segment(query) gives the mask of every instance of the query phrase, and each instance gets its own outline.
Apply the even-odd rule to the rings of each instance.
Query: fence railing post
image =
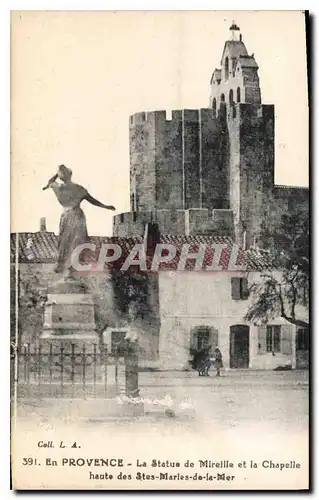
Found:
[[[40,344],[38,348],[37,364],[37,368],[38,384],[39,389],[41,385],[41,359],[42,355],[41,350],[41,346]]]
[[[73,342],[71,345],[71,374],[72,392],[72,397],[74,397],[75,392],[74,388],[75,390],[75,346]]]
[[[118,352],[118,348],[116,348],[115,351],[114,355],[115,371],[115,386],[116,394],[119,394],[119,387],[118,374],[119,356]]]
[[[136,341],[126,340],[125,357],[125,393],[127,397],[135,398],[139,396],[138,373],[138,344]]]
[[[107,395],[107,391],[108,373],[107,374],[108,367],[108,355],[107,348],[108,347],[104,346],[102,348],[102,356],[104,371],[104,394],[105,398]],[[100,348],[101,350],[101,347]]]
[[[96,364],[97,360],[96,349],[96,344],[94,344],[93,347],[93,386],[94,396],[96,396]]]
[[[64,348],[62,344],[62,342],[60,347],[61,365],[61,395],[62,397],[64,390],[63,385],[64,379],[63,381],[64,369]]]
[[[30,344],[28,343],[27,347],[26,358],[25,358],[27,362],[27,394],[29,397],[30,393],[30,369],[31,357],[30,348]]]
[[[82,366],[83,370],[82,375],[82,387],[83,395],[85,395],[86,381],[86,348],[85,344],[83,344],[82,351]]]

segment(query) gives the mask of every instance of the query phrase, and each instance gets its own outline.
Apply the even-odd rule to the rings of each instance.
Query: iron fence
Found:
[[[98,344],[82,344],[54,342],[36,346],[29,344],[25,344],[17,348],[11,360],[13,372],[16,374],[15,387],[17,387],[17,396],[21,398],[26,397],[68,397],[72,398],[101,397],[112,397],[121,393],[125,390],[125,373],[124,359],[115,353],[108,353],[106,347]],[[17,361],[17,369],[14,371],[14,365]]]

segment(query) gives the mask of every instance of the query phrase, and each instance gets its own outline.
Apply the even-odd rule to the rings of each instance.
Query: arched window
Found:
[[[232,75],[234,78],[235,74],[236,66],[237,61],[236,58],[232,58]]]
[[[232,104],[234,101],[233,95],[233,91],[234,90],[230,89],[229,94],[229,102]]]
[[[131,211],[133,211],[134,213],[135,209],[135,196],[133,192],[131,195]]]
[[[216,106],[217,108],[216,102],[216,98],[214,98],[213,101],[212,106],[213,112],[213,116],[216,116]]]
[[[221,102],[225,102],[225,95],[222,93],[220,98]]]
[[[239,86],[237,89],[237,102],[241,102],[241,91]]]
[[[225,62],[225,79],[228,80],[229,76],[229,61],[228,57],[226,57]]]

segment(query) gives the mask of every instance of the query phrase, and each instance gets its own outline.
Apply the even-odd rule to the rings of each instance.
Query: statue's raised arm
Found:
[[[59,228],[58,253],[58,262],[55,271],[59,273],[64,271],[69,266],[72,253],[76,247],[88,241],[88,235],[85,215],[80,206],[81,202],[85,200],[98,207],[110,210],[116,210],[113,206],[103,204],[91,196],[83,186],[76,184],[71,181],[72,171],[64,165],[59,165],[57,174],[50,179],[47,185],[42,189],[52,188],[59,202],[62,206],[64,210],[61,216]]]
[[[50,178],[46,186],[41,189],[45,190],[49,188],[52,187],[53,183],[57,180],[58,176],[58,174],[55,174],[54,176]]]

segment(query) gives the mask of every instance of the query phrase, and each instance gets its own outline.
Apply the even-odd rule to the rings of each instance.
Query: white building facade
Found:
[[[183,272],[160,272],[159,277],[160,313],[161,320],[159,358],[161,368],[183,369],[188,366],[191,349],[201,349],[204,345],[218,346],[222,353],[224,368],[229,369],[253,369],[270,370],[282,368],[308,368],[308,331],[292,324],[281,318],[275,318],[266,325],[256,325],[245,323],[244,318],[252,299],[242,289],[260,279],[260,273],[256,272],[246,273],[221,271],[217,272],[205,272],[185,271]],[[301,316],[306,319],[306,311],[299,311]]]

